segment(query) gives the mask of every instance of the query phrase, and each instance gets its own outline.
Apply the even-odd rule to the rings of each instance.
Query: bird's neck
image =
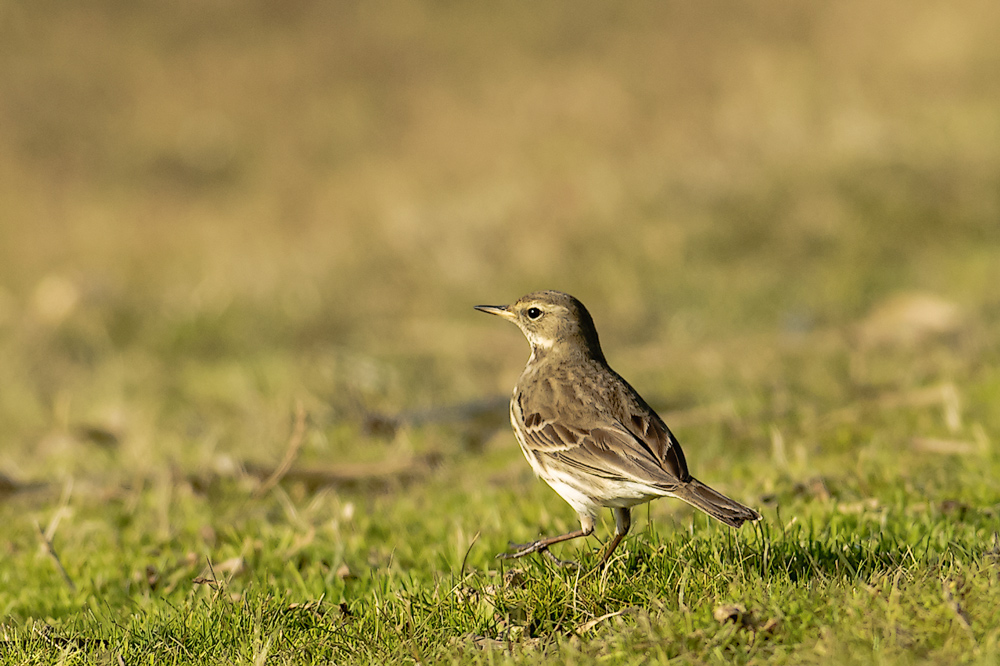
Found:
[[[549,355],[551,348],[538,345],[531,345],[531,353],[528,362],[528,366],[536,365],[545,361]]]
[[[533,344],[531,348],[531,354],[528,361],[529,366],[562,361],[577,362],[589,362],[606,365],[606,360],[599,345],[574,345],[560,344],[543,346]]]

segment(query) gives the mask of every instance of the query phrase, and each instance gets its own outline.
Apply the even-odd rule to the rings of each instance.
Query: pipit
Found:
[[[518,326],[531,344],[531,355],[514,388],[510,404],[510,418],[517,441],[534,472],[550,485],[578,514],[582,529],[524,544],[510,544],[513,551],[499,555],[503,558],[516,558],[542,551],[559,562],[547,549],[554,544],[592,534],[599,507],[611,508],[615,519],[615,530],[602,558],[604,566],[631,526],[631,508],[659,497],[677,497],[733,528],[760,518],[760,514],[701,483],[690,474],[681,446],[660,417],[622,377],[609,367],[601,348],[593,319],[582,303],[572,296],[556,291],[542,291],[529,294],[506,306],[478,305],[475,309],[507,319]]]

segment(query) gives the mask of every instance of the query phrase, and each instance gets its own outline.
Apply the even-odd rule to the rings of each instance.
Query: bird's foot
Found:
[[[512,542],[508,544],[512,552],[501,553],[496,556],[500,559],[516,559],[537,552],[547,550],[548,544],[543,540],[539,540],[532,542],[520,544]]]
[[[548,548],[550,544],[543,540],[520,544],[509,542],[512,552],[501,553],[496,556],[500,559],[515,559],[539,552],[543,554],[559,566],[564,567],[579,567],[579,564],[570,560],[563,560],[555,556]]]

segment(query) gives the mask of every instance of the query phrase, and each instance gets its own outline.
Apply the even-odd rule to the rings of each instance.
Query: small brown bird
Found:
[[[510,320],[520,328],[531,345],[531,354],[512,394],[509,416],[518,442],[532,469],[577,511],[582,529],[524,544],[511,544],[513,552],[502,554],[501,558],[516,558],[537,552],[547,552],[550,545],[592,534],[599,507],[611,507],[617,526],[601,562],[606,563],[631,526],[631,508],[659,497],[677,497],[733,528],[761,518],[760,514],[701,483],[690,475],[681,446],[659,416],[621,376],[609,367],[605,359],[591,315],[578,299],[558,291],[542,291],[529,294],[506,306],[478,305],[475,309]]]

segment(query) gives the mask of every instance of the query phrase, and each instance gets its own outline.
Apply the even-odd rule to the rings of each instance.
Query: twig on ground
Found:
[[[35,525],[38,536],[47,553],[53,560],[59,572],[71,591],[75,593],[77,589],[75,584],[68,574],[59,557],[50,538],[42,529],[39,523],[35,520]]]
[[[439,463],[442,456],[437,452],[429,452],[421,455],[395,460],[390,459],[372,463],[346,463],[334,466],[289,469],[280,479],[303,484],[310,491],[325,487],[355,487],[359,486],[379,488],[412,481],[422,476]],[[245,471],[252,476],[263,476],[265,471],[248,464]]]
[[[296,402],[295,420],[292,432],[289,439],[284,456],[280,464],[272,473],[253,493],[253,497],[257,499],[261,498],[277,484],[287,474],[298,455],[304,440],[306,425],[306,413],[301,400]]]

